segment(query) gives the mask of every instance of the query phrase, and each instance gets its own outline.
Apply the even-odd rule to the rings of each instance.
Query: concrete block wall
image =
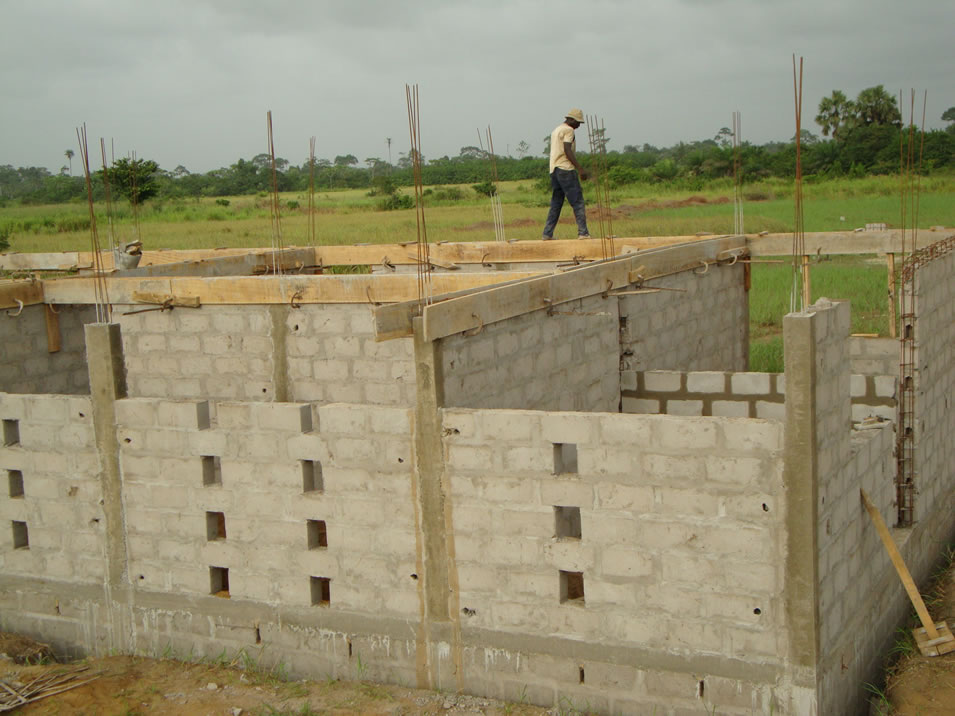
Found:
[[[0,449],[0,573],[65,580],[76,583],[101,582],[105,570],[104,553],[105,527],[100,501],[99,464],[93,431],[91,403],[89,397],[53,395],[18,395],[0,393],[0,417],[3,421],[4,444]]]
[[[122,327],[130,397],[256,401],[352,402],[373,405],[414,406],[415,386],[411,339],[400,339],[375,343],[371,304],[319,304],[302,306],[220,305],[123,315],[124,311],[143,307],[117,306],[115,314]]]
[[[617,299],[595,296],[555,306],[553,313],[538,311],[487,325],[474,335],[458,334],[442,339],[439,345],[444,404],[449,407],[485,408],[518,408],[544,410],[617,411],[619,403],[619,359]]]
[[[748,295],[746,290],[744,264],[710,266],[704,273],[702,268],[649,281],[645,287],[661,287],[675,289],[646,294],[620,296],[620,318],[621,370],[744,371],[748,369],[749,318]]]
[[[900,347],[898,339],[890,338],[875,338],[855,336],[849,336],[850,371],[854,374],[872,376],[899,375]]]
[[[123,346],[126,363],[129,396],[196,399],[271,401],[275,399],[272,333],[272,323],[268,306],[204,306],[198,309],[178,308],[171,311],[152,311],[123,316],[125,311],[141,310],[143,305],[114,306],[114,319],[122,326]]]
[[[955,251],[951,251],[919,267],[916,274],[915,298],[917,318],[914,326],[916,349],[915,392],[916,498],[915,521],[923,521],[946,500],[951,504],[951,495],[955,485],[955,450],[952,445],[952,436],[955,432],[955,279]]]
[[[312,607],[316,600],[311,578],[330,580],[330,610],[411,617],[418,614],[415,556],[414,508],[410,496],[410,410],[401,408],[332,404],[315,409],[307,404],[216,403],[128,398],[117,403],[128,539],[130,579],[135,589],[184,595],[208,595],[216,591],[210,568],[228,568],[229,596],[234,599],[295,607]],[[314,482],[306,486],[306,472]]]
[[[325,304],[304,306],[289,311],[286,321],[287,333],[288,378],[291,385],[290,400],[317,402],[341,402],[412,407],[416,401],[412,338],[406,338],[375,342],[373,321],[373,307],[369,304]]]
[[[711,677],[746,684],[733,703],[712,701],[724,713],[770,712],[768,684],[775,684],[784,634],[781,598],[784,494],[781,488],[782,423],[750,419],[445,409],[443,425],[463,633],[532,634],[552,638],[551,668],[534,675],[535,702],[554,703],[562,696],[599,705],[599,712],[628,711],[636,701],[645,709],[701,709],[696,687]],[[585,644],[599,645],[605,654],[622,648],[618,683],[580,684],[573,654]],[[564,572],[582,574],[584,598],[569,600]],[[567,508],[579,515],[579,534],[563,535]],[[656,673],[663,663],[680,664],[662,677]],[[765,684],[750,683],[759,673],[767,674]],[[661,693],[660,679],[669,684],[670,692]]]
[[[621,375],[621,413],[746,417],[783,420],[785,416],[785,375],[765,373],[693,372],[667,371],[623,371]],[[852,420],[857,423],[873,417],[888,421],[896,421],[898,378],[893,375],[851,375],[850,380]]]
[[[55,306],[60,334],[60,351],[49,353],[45,313],[48,308],[43,304],[24,307],[18,316],[15,310],[7,310],[0,317],[0,391],[19,393],[89,394],[89,381],[87,372],[83,326],[96,320],[93,306]]]

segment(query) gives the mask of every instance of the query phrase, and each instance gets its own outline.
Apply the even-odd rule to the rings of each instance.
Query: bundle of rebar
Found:
[[[803,310],[811,303],[808,278],[808,268],[805,264],[805,240],[801,156],[801,123],[803,58],[799,57],[798,84],[796,70],[796,58],[793,54],[793,79],[795,103],[795,125],[796,129],[795,140],[796,153],[795,182],[795,213],[792,249],[792,277],[790,311],[794,312]]]
[[[742,184],[741,149],[741,115],[739,111],[734,111],[732,117],[733,172],[734,176],[734,235],[739,236],[744,235]]]
[[[896,295],[900,295],[900,359],[897,444],[897,468],[896,487],[899,527],[912,526],[914,519],[917,472],[915,462],[915,448],[917,423],[915,419],[916,379],[916,343],[915,328],[916,306],[916,276],[918,267],[933,257],[932,252],[917,251],[918,215],[922,156],[924,147],[924,128],[927,93],[923,96],[921,139],[916,167],[914,149],[914,132],[915,92],[913,88],[911,95],[909,132],[906,152],[905,131],[900,133],[901,252],[903,258]],[[906,242],[907,230],[911,241]]]
[[[273,274],[282,275],[281,258],[284,248],[281,226],[280,203],[277,175],[271,110],[268,110],[267,115],[268,149],[271,166],[271,179],[270,208],[272,235],[272,264]]]
[[[590,149],[594,185],[596,190],[597,204],[598,232],[601,240],[602,256],[605,259],[615,256],[608,172],[607,168],[606,145],[606,131],[603,122],[596,117],[587,115],[586,119]]]
[[[487,149],[485,150],[480,131],[478,129],[479,146],[485,153],[489,160],[490,171],[488,180],[491,186],[490,197],[494,227],[496,241],[502,242],[507,241],[504,232],[503,211],[498,189],[499,180],[496,165],[496,157],[493,146],[493,142],[490,125],[487,126],[486,131]]]
[[[96,218],[93,200],[92,183],[89,165],[89,160],[86,127],[84,122],[82,129],[77,128],[76,132],[79,145],[81,161],[84,171],[87,193],[87,201],[90,220],[91,245],[94,267],[94,288],[96,317],[98,323],[105,323],[111,321],[111,305],[110,305],[103,261],[96,222]]]
[[[316,245],[314,186],[315,155],[316,137],[311,136],[309,144],[309,182],[308,213],[307,244],[311,246]]]
[[[423,186],[421,170],[420,113],[417,84],[410,86],[406,84],[406,96],[411,146],[410,152],[412,160],[414,183],[417,227],[417,283],[419,308],[431,304],[432,298],[432,269],[429,252],[424,209]]]
[[[0,679],[0,712],[13,710],[24,705],[89,683],[97,679],[99,674],[79,681],[81,673],[88,671],[89,667],[84,665],[70,667],[66,667],[46,672],[34,678],[25,684]]]

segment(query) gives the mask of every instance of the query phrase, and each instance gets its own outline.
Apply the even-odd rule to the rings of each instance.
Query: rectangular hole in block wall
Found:
[[[575,474],[578,472],[577,451],[577,445],[570,443],[554,443],[554,474]]]
[[[201,456],[202,470],[202,474],[203,486],[222,485],[221,464],[219,456]]]
[[[207,539],[209,541],[226,539],[225,516],[223,512],[214,512],[206,511],[206,517]]]
[[[210,566],[210,593],[215,596],[227,598],[230,596],[229,591],[229,569],[226,568]]]
[[[8,470],[8,485],[9,497],[14,498],[24,498],[24,485],[22,472],[19,470]]]
[[[314,606],[330,606],[330,578],[312,576],[310,579],[311,603]]]
[[[582,572],[572,572],[559,570],[560,584],[560,603],[572,602],[584,604],[584,581]]]
[[[3,442],[5,446],[11,446],[20,444],[19,420],[15,419],[3,419],[2,423],[3,431]]]
[[[307,520],[308,549],[314,549],[327,548],[327,530],[325,521],[321,520]]]
[[[25,549],[29,548],[28,528],[26,522],[18,521],[12,521],[13,545],[15,549]]]
[[[555,518],[555,536],[559,539],[581,539],[581,521],[580,508],[571,506],[554,506]]]
[[[320,461],[310,460],[301,460],[303,484],[303,492],[322,492],[324,489],[322,467]]]

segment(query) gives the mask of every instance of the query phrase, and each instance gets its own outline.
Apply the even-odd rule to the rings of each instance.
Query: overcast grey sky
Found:
[[[544,138],[572,106],[603,119],[613,148],[646,143],[661,146],[713,137],[740,110],[743,139],[757,144],[794,135],[792,54],[805,56],[803,126],[819,134],[813,121],[820,98],[840,88],[852,99],[863,88],[882,83],[892,95],[904,91],[906,122],[911,88],[919,92],[917,117],[920,121],[922,90],[928,90],[927,128],[940,127],[942,111],[955,104],[954,5],[948,0],[705,0],[483,0],[13,0],[0,0],[0,165],[61,167],[66,149],[78,150],[74,128],[86,121],[90,139],[113,139],[118,156],[133,150],[170,170],[181,164],[196,173],[218,168],[267,150],[266,111],[272,109],[277,154],[299,165],[307,159],[309,136],[317,136],[316,156],[331,159],[341,154],[388,159],[387,137],[392,137],[392,160],[410,148],[404,83],[419,83],[422,149],[426,158],[457,155],[462,146],[477,144],[477,128],[491,125],[497,152],[504,155],[524,139],[540,154]]]

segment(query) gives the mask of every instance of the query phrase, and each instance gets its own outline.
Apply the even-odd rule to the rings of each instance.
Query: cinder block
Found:
[[[894,376],[874,376],[875,386],[875,395],[881,398],[895,398],[897,394],[898,379]]]
[[[750,403],[742,401],[724,401],[714,400],[712,404],[712,415],[726,417],[749,417]]]
[[[672,371],[646,371],[644,374],[644,386],[646,391],[653,392],[673,392],[680,391],[683,373]]]
[[[717,445],[717,422],[710,418],[677,417],[673,416],[656,422],[655,427],[658,438],[657,444],[662,447],[682,450],[691,449],[711,448]]]
[[[721,372],[692,372],[687,374],[687,390],[690,392],[713,393],[724,393],[726,389],[726,383],[725,374]]]
[[[603,576],[632,578],[650,576],[654,570],[652,557],[645,551],[617,545],[603,548],[600,553],[600,572]]]
[[[132,427],[150,427],[156,425],[157,407],[158,400],[150,399],[143,399],[125,399],[116,401],[115,406],[117,425]]]
[[[661,401],[657,400],[638,399],[627,396],[622,396],[622,412],[630,414],[648,414],[653,415],[660,414],[661,409],[660,406]]]
[[[626,511],[639,514],[651,512],[653,504],[653,492],[651,487],[626,484],[615,482],[601,482],[596,485],[596,501],[598,509],[608,509]]]
[[[252,406],[248,403],[224,402],[220,402],[216,404],[216,423],[219,428],[228,430],[239,429],[249,429],[252,425]]]
[[[387,408],[383,407],[371,410],[368,415],[370,419],[369,427],[373,433],[408,436],[410,440],[413,412],[405,408]]]
[[[568,478],[559,479],[545,477],[540,480],[541,502],[544,506],[573,506],[591,510],[594,506],[594,489],[590,483]]]
[[[668,415],[691,416],[701,416],[703,411],[703,402],[698,400],[678,400],[670,399],[666,401],[666,407],[665,411]]]
[[[31,396],[26,399],[26,404],[29,420],[37,422],[56,423],[66,422],[69,418],[69,404],[65,398],[50,396]]]
[[[312,428],[312,416],[311,407],[307,404],[283,403],[268,403],[254,406],[253,411],[258,427],[262,429],[295,432],[309,432]]]
[[[867,377],[862,375],[850,375],[850,393],[851,397],[861,397],[866,395],[867,391]]]
[[[595,419],[588,415],[547,414],[541,417],[541,435],[544,440],[554,443],[586,444],[593,441]]]
[[[486,439],[492,442],[500,440],[509,441],[530,441],[538,425],[539,417],[523,412],[501,411],[489,411],[482,416],[482,433]]]
[[[156,418],[159,425],[166,427],[175,427],[195,429],[205,429],[209,427],[209,406],[208,401],[157,401],[156,406]]]
[[[756,401],[756,417],[761,419],[772,420],[785,421],[786,412],[784,403],[779,403],[763,401]]]
[[[709,455],[705,458],[707,479],[712,481],[750,487],[750,488],[766,484],[773,473],[768,464],[759,458],[749,457],[728,457],[713,455]]]
[[[731,376],[731,392],[735,394],[744,395],[767,395],[770,391],[770,374],[766,373],[736,373]]]

